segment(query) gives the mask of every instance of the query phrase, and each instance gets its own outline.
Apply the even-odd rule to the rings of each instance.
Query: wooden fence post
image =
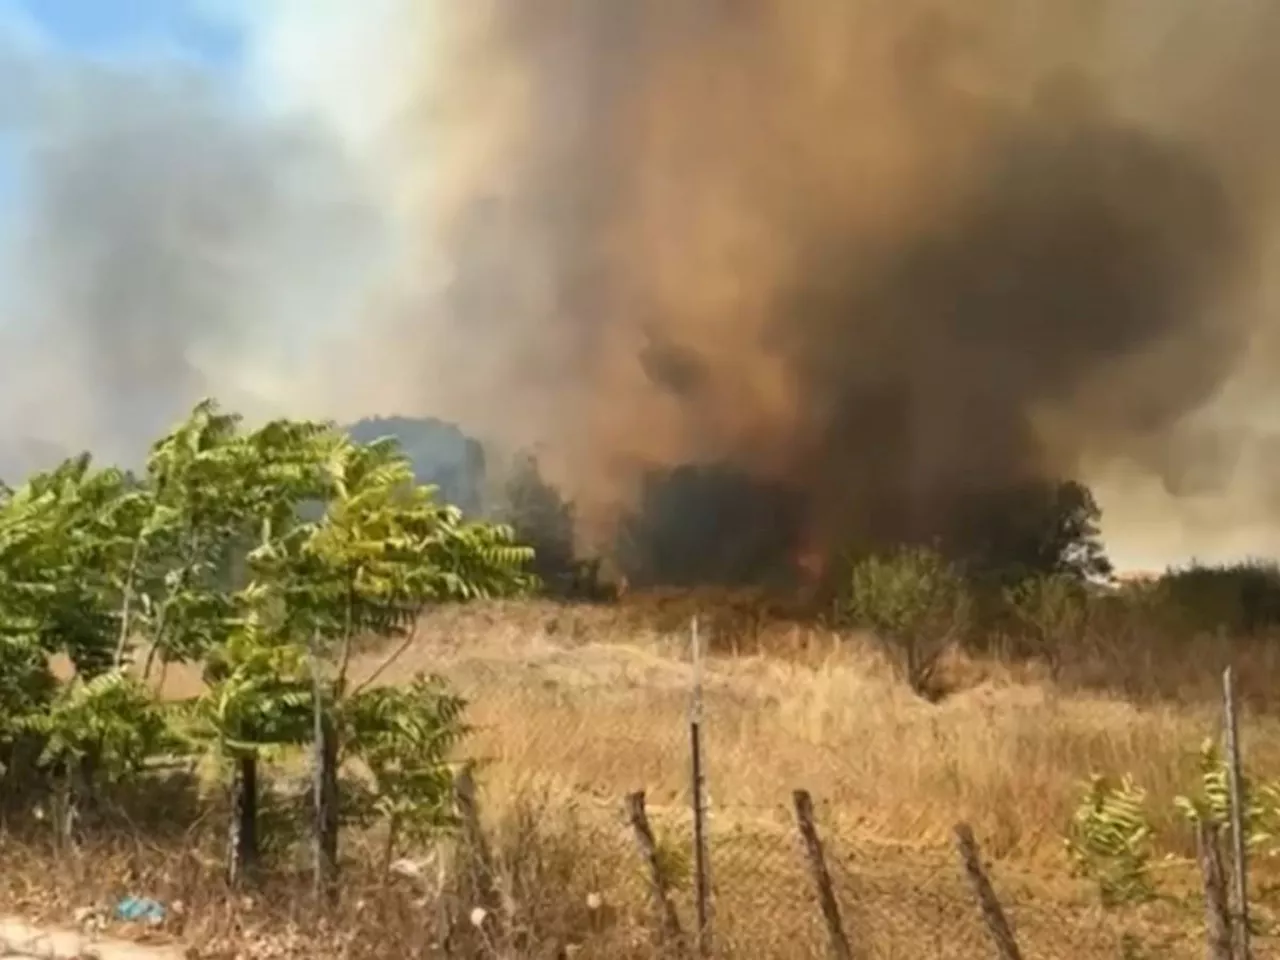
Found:
[[[309,648],[309,661],[313,699],[313,893],[318,903],[334,906],[339,898],[338,868],[338,836],[340,827],[339,810],[338,753],[337,734],[332,713],[333,705],[329,703],[321,676],[320,641],[318,630],[312,636]]]
[[[969,825],[961,823],[953,829],[964,868],[974,892],[987,927],[1001,960],[1022,960],[1022,956],[1011,927],[983,865],[977,841]]]
[[[820,839],[815,825],[811,795],[805,790],[795,790],[792,795],[798,827],[828,934],[829,953],[836,960],[852,960],[852,951],[843,924]]]
[[[1232,960],[1232,942],[1228,891],[1220,844],[1220,831],[1217,825],[1210,822],[1207,817],[1201,817],[1196,824],[1197,852],[1205,895],[1207,952],[1208,960]]]
[[[683,954],[683,937],[677,911],[671,898],[666,877],[661,866],[656,840],[647,817],[644,791],[636,791],[626,796],[626,811],[649,875],[651,897],[658,921],[655,931],[655,939],[660,949],[669,948]]]
[[[1242,766],[1242,756],[1238,725],[1238,712],[1233,669],[1229,665],[1224,671],[1223,686],[1225,750],[1229,773],[1233,892],[1235,903],[1233,941],[1236,960],[1251,960],[1250,939],[1250,917],[1247,875],[1247,841],[1244,809],[1247,801]]]
[[[690,715],[690,738],[692,769],[692,798],[694,833],[694,871],[696,918],[697,922],[696,942],[700,957],[710,957],[712,950],[712,937],[710,869],[706,828],[706,805],[704,755],[702,732],[703,710],[703,688],[702,679],[703,657],[698,618],[694,616],[691,622],[691,653],[693,664],[693,688]]]
[[[497,885],[493,859],[480,819],[476,783],[471,765],[467,763],[455,778],[454,789],[458,815],[461,822],[468,865],[481,906],[485,910],[490,933],[495,936],[500,936],[503,918],[499,915],[503,904]]]

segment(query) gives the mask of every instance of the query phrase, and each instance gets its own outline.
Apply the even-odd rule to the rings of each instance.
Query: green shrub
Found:
[[[1076,578],[1061,574],[1051,574],[1028,578],[1002,591],[1004,604],[1009,614],[1010,627],[1015,631],[1021,652],[1044,659],[1056,671],[1064,654],[1081,646],[1089,626],[1091,609],[1087,587]]]
[[[1156,894],[1150,870],[1154,837],[1146,809],[1146,792],[1127,774],[1119,780],[1095,774],[1089,781],[1073,815],[1065,840],[1065,849],[1077,872],[1097,882],[1103,905],[1114,906],[1151,899]],[[1230,824],[1229,767],[1213,740],[1207,738],[1201,745],[1198,758],[1199,781],[1193,794],[1175,796],[1173,807],[1191,824],[1206,823],[1221,830]],[[1280,780],[1261,782],[1245,773],[1242,778],[1246,845],[1256,851],[1274,855],[1280,835]]]
[[[1127,775],[1118,782],[1103,776],[1093,775],[1073,816],[1065,845],[1069,857],[1078,872],[1096,882],[1104,905],[1111,906],[1150,899],[1155,894],[1150,872],[1152,830],[1145,809],[1146,793]]]
[[[1229,765],[1212,739],[1206,739],[1201,746],[1198,761],[1200,777],[1199,789],[1193,795],[1178,795],[1173,803],[1190,823],[1206,822],[1220,828],[1229,825],[1231,804]],[[1280,781],[1257,783],[1245,772],[1242,777],[1243,808],[1246,844],[1252,848],[1272,846],[1280,829]]]
[[[971,609],[970,594],[962,574],[938,552],[929,548],[905,547],[885,555],[872,555],[854,563],[850,572],[848,588],[837,607],[837,620],[844,624],[862,627],[873,632],[893,655],[912,689],[923,696],[931,696],[940,654],[967,630]]]
[[[363,759],[376,784],[377,811],[403,831],[437,822],[447,785],[442,756],[463,730],[455,721],[461,703],[423,682],[405,691],[364,690],[411,643],[420,613],[430,605],[521,593],[533,583],[526,569],[534,557],[504,524],[465,521],[459,509],[439,502],[436,489],[417,485],[410,461],[391,437],[357,444],[328,423],[277,420],[245,432],[240,419],[208,399],[151,448],[143,478],[93,468],[84,455],[13,490],[0,489],[0,689],[7,712],[0,717],[0,763],[34,739],[59,789],[60,838],[71,840],[73,773],[86,784],[136,773],[155,752],[202,747],[230,771],[235,813],[229,820],[232,882],[257,856],[258,761],[280,747],[318,739],[320,801],[315,820],[326,884],[333,887],[342,804],[339,768],[344,754]],[[207,690],[194,704],[163,710],[143,681],[154,660],[201,663]],[[400,643],[361,687],[351,689],[349,670],[356,644],[369,636]],[[55,691],[45,662],[55,651],[68,654],[77,668],[76,679]],[[140,681],[128,671],[128,649],[138,642],[150,648]]]

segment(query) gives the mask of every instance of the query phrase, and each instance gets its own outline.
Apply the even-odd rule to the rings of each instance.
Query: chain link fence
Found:
[[[649,676],[603,694],[614,702],[642,696],[662,723],[646,728],[603,722],[603,715],[581,705],[587,693],[565,698],[563,743],[540,733],[515,756],[498,757],[498,779],[511,778],[513,766],[533,767],[542,755],[564,792],[544,808],[548,817],[557,803],[573,805],[574,826],[556,828],[558,840],[578,850],[573,899],[557,922],[574,957],[662,956],[740,958],[839,957],[812,864],[798,826],[792,790],[805,784],[806,769],[796,768],[796,782],[755,782],[748,803],[717,795],[717,777],[728,759],[711,751],[710,802],[705,821],[709,921],[700,952],[689,726],[675,704],[689,696],[675,688],[654,694]],[[998,861],[986,870],[1019,952],[1004,955],[955,843],[913,848],[881,842],[847,810],[816,791],[815,825],[849,957],[1032,960],[1178,960],[1205,955],[1203,906],[1193,890],[1180,900],[1112,910],[1102,908],[1096,891],[1067,877],[1063,865],[1023,876],[1016,861]],[[642,786],[655,855],[650,858],[627,815],[627,794]],[[509,803],[519,784],[511,779],[496,786],[492,812]],[[494,735],[493,744],[514,752],[510,738],[524,735],[514,723]],[[811,774],[820,791],[841,777],[839,771],[820,769]],[[665,889],[678,930],[670,931],[669,913],[655,903],[655,885]],[[491,693],[485,710],[518,717]],[[580,715],[593,718],[591,730],[567,732]],[[510,854],[511,871],[517,871],[518,854]]]
[[[837,936],[848,945],[848,956],[860,958],[937,958],[941,960],[985,960],[1003,956],[957,850],[899,850],[869,845],[866,839],[817,826],[839,922],[838,932],[833,932],[806,847],[795,823],[720,824],[708,822],[711,901],[710,957],[843,957],[831,941]],[[1022,958],[1043,960],[1203,957],[1203,936],[1196,933],[1194,913],[1175,909],[1167,918],[1139,912],[1109,913],[1085,901],[1052,902],[1032,895],[1024,884],[1003,882],[998,873],[990,877]],[[676,869],[668,879],[671,898],[680,920],[686,954],[698,955],[693,877]],[[655,833],[669,842],[691,844],[690,817],[655,811]],[[652,898],[652,886],[638,892]],[[644,857],[632,849],[638,865]]]
[[[1151,904],[1104,910],[1096,890],[1069,878],[1064,863],[1022,868],[1006,837],[990,836],[996,862],[984,869],[1017,950],[1011,954],[955,843],[936,841],[926,847],[886,844],[858,817],[860,806],[886,806],[875,793],[877,764],[892,764],[884,742],[945,757],[956,751],[964,731],[951,731],[945,711],[878,710],[879,703],[846,706],[867,689],[855,678],[788,675],[786,664],[738,664],[731,676],[709,670],[700,712],[696,658],[678,635],[651,649],[520,641],[518,658],[494,639],[493,651],[463,644],[445,672],[469,695],[483,811],[502,880],[500,909],[517,956],[779,958],[810,957],[1071,960],[1177,960],[1205,955],[1205,910],[1192,864],[1187,889]],[[1000,711],[979,702],[966,720],[979,736],[977,751],[1050,724],[1053,707],[1017,702]],[[707,896],[700,911],[695,862],[691,725],[705,716]],[[797,821],[793,790],[812,788],[817,832],[830,889],[828,903]],[[782,683],[827,684],[809,698],[780,701],[774,694]],[[640,838],[627,801],[641,789],[651,841]],[[477,895],[464,889],[456,893],[453,926],[463,926]],[[1034,813],[1022,820],[1039,830],[1051,805],[1027,795]],[[996,797],[1017,813],[1020,783],[1013,783]],[[908,740],[894,734],[910,723],[926,728],[930,735]],[[526,799],[546,786],[545,799],[530,807]],[[705,910],[710,919],[700,938],[697,917]],[[893,784],[898,796],[908,797],[904,777]]]

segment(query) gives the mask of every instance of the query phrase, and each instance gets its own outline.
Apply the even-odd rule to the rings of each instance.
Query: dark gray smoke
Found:
[[[0,45],[0,121],[27,143],[29,185],[15,253],[6,260],[7,313],[23,336],[0,384],[42,404],[8,404],[8,434],[45,436],[11,411],[38,409],[77,438],[147,436],[160,410],[212,387],[238,407],[235,389],[296,400],[279,375],[305,366],[297,353],[343,316],[352,341],[302,399],[323,402],[342,389],[348,410],[433,414],[509,444],[539,444],[541,465],[577,499],[584,538],[608,544],[655,470],[719,463],[803,503],[796,543],[925,536],[969,497],[1043,478],[1128,478],[1107,519],[1147,524],[1211,491],[1230,507],[1196,515],[1202,543],[1280,514],[1263,476],[1277,357],[1279,126],[1271,122],[1271,91],[1280,89],[1280,7],[1269,0],[996,0],[964,5],[932,0],[495,0],[379,0],[358,16],[322,4],[279,0],[256,27],[308,103],[324,101],[374,163],[358,172],[316,131],[245,110],[187,67],[90,68]],[[354,296],[381,241],[382,213],[415,235],[413,255],[387,297],[362,313]],[[307,37],[334,46],[300,69]],[[381,214],[365,197],[363,177],[378,181]],[[30,101],[5,94],[20,84],[42,91]],[[354,122],[367,106],[389,129]],[[72,380],[67,390],[49,388],[51,369]],[[350,36],[368,45],[353,62]]]
[[[1280,8],[1247,0],[1219,4],[998,2],[979,5],[859,0],[652,3],[512,0],[488,6],[484,17],[433,4],[433,27],[450,26],[454,59],[432,62],[432,100],[413,129],[430,131],[438,196],[425,229],[446,241],[456,279],[434,316],[424,378],[472,419],[544,440],[603,532],[639,497],[648,471],[689,462],[722,463],[802,494],[809,539],[930,537],[964,501],[1039,479],[1072,478],[1122,462],[1163,478],[1167,491],[1222,487],[1234,476],[1239,446],[1220,425],[1197,423],[1268,333],[1266,253],[1274,236],[1280,141],[1261,118],[1280,73]],[[459,358],[483,347],[486,378]]]

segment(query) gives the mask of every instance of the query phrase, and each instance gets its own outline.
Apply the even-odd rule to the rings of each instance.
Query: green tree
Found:
[[[53,738],[70,736],[63,728],[46,726],[47,714],[83,718],[97,700],[81,706],[75,715],[66,714],[67,695],[83,688],[89,691],[114,690],[121,679],[114,671],[124,571],[148,507],[146,497],[120,470],[94,468],[87,454],[32,477],[18,489],[0,491],[0,686],[7,690],[0,740],[11,762],[17,755],[20,773],[31,773],[29,761]],[[71,785],[70,763],[78,764],[81,794],[92,795],[96,769],[112,759],[97,755],[110,744],[89,738],[78,751],[63,750],[56,758],[46,752],[44,768],[59,772],[59,784]],[[49,670],[49,656],[64,653],[75,668],[77,680],[60,694]],[[101,678],[107,687],[94,685]]]
[[[304,650],[295,645],[280,644],[265,636],[251,617],[207,658],[204,673],[206,688],[191,710],[190,734],[230,771],[232,815],[229,821],[227,876],[232,885],[258,863],[261,839],[259,824],[261,794],[259,770],[264,754],[271,750],[307,742],[312,726],[312,692]]]
[[[358,638],[400,639],[392,660],[413,640],[413,627],[427,604],[486,598],[528,589],[533,579],[525,572],[533,551],[516,545],[509,526],[464,521],[458,508],[436,502],[434,489],[415,484],[411,464],[391,438],[361,445],[336,432],[313,436],[307,449],[318,458],[323,494],[314,517],[275,528],[265,525],[262,541],[248,556],[253,616],[270,642],[304,648],[309,658],[313,689],[316,786],[316,862],[318,887],[332,897],[336,890],[340,820],[339,773],[345,747],[366,742],[352,733],[348,718],[366,715],[348,703],[351,660]]]
[[[145,481],[152,507],[131,556],[120,642],[131,636],[149,647],[144,677],[156,659],[197,661],[224,644],[237,619],[236,590],[248,581],[244,561],[262,523],[295,515],[300,501],[319,490],[315,468],[306,458],[305,442],[325,430],[322,424],[275,422],[248,436],[242,432],[240,416],[222,412],[214,400],[199,402],[187,419],[153,446],[147,460]]]
[[[501,503],[495,511],[496,519],[511,526],[517,540],[535,550],[531,569],[542,589],[552,596],[578,600],[602,600],[611,594],[601,580],[601,565],[599,559],[579,559],[575,543],[575,509],[543,475],[536,457],[526,453],[517,458],[507,478]]]
[[[1212,632],[1220,630],[1235,634],[1258,634],[1280,625],[1280,565],[1264,561],[1246,561],[1227,565],[1212,566],[1195,563],[1167,571],[1156,584],[1156,591],[1166,607],[1174,616],[1178,625],[1193,632]]]
[[[29,773],[41,746],[30,727],[30,720],[48,709],[57,690],[56,680],[49,668],[47,655],[30,635],[0,635],[0,799],[13,800],[20,796],[23,787],[29,785]]]
[[[1114,571],[1101,542],[1101,510],[1088,486],[1075,481],[1031,481],[1014,487],[986,492],[963,500],[957,505],[944,546],[947,553],[962,562],[970,578],[1002,588],[1034,576],[1063,576],[1083,582],[1108,581]]]
[[[837,619],[844,623],[869,629],[895,658],[908,684],[917,694],[933,700],[941,694],[935,683],[940,658],[950,644],[964,635],[968,627],[971,607],[967,584],[959,570],[936,550],[917,547],[902,547],[886,555],[872,555],[853,563],[846,592],[838,602]]]
[[[146,494],[128,486],[124,473],[113,468],[94,469],[88,454],[69,460],[53,470],[33,476],[24,485],[6,495],[0,505],[0,629],[10,636],[29,636],[46,654],[65,653],[80,674],[90,678],[112,668],[122,601],[121,576],[148,508]]]
[[[787,583],[794,575],[794,559],[806,518],[806,505],[802,497],[787,485],[761,479],[726,463],[680,465],[674,469],[654,470],[644,477],[636,507],[620,524],[615,551],[620,568],[633,586],[757,586],[768,582]]]
[[[374,682],[413,639],[413,625],[427,604],[521,592],[535,581],[526,570],[533,556],[504,525],[464,522],[458,509],[437,503],[434,489],[416,484],[409,461],[391,439],[358,445],[330,424],[279,419],[251,433],[209,399],[152,448],[142,477],[93,468],[86,455],[13,489],[0,489],[0,690],[6,693],[0,724],[0,760],[26,735],[41,738],[43,763],[69,784],[68,766],[97,758],[111,775],[138,769],[147,753],[175,748],[173,718],[143,683],[128,676],[128,652],[139,642],[149,647],[144,679],[155,659],[202,662],[208,689],[181,713],[181,733],[230,764],[237,811],[231,822],[232,876],[257,856],[258,763],[266,750],[316,740],[318,875],[330,888],[335,875],[339,819],[338,770],[344,754],[374,774],[373,810],[391,820],[392,834],[439,821],[447,779],[446,753],[462,734],[461,703],[437,683],[419,682],[408,696],[381,690]],[[368,637],[401,643],[354,691],[348,677],[356,641]],[[78,668],[78,680],[59,689],[48,667],[49,653],[66,651]]]
[[[440,678],[419,675],[408,687],[365,687],[353,693],[344,709],[345,734],[350,751],[361,759],[373,783],[361,806],[387,822],[383,869],[389,868],[401,839],[424,840],[441,827],[453,824],[453,815],[448,803],[452,790],[451,752],[469,730],[463,721],[466,700],[452,693]]]
[[[26,728],[39,736],[43,746],[38,765],[52,772],[58,788],[55,823],[60,843],[70,843],[72,826],[82,799],[91,799],[99,784],[131,779],[140,774],[149,758],[179,747],[168,718],[153,694],[140,681],[114,668],[91,678],[77,676],[62,686],[45,711],[31,715],[25,721]],[[82,779],[78,789],[74,781],[78,771]]]

